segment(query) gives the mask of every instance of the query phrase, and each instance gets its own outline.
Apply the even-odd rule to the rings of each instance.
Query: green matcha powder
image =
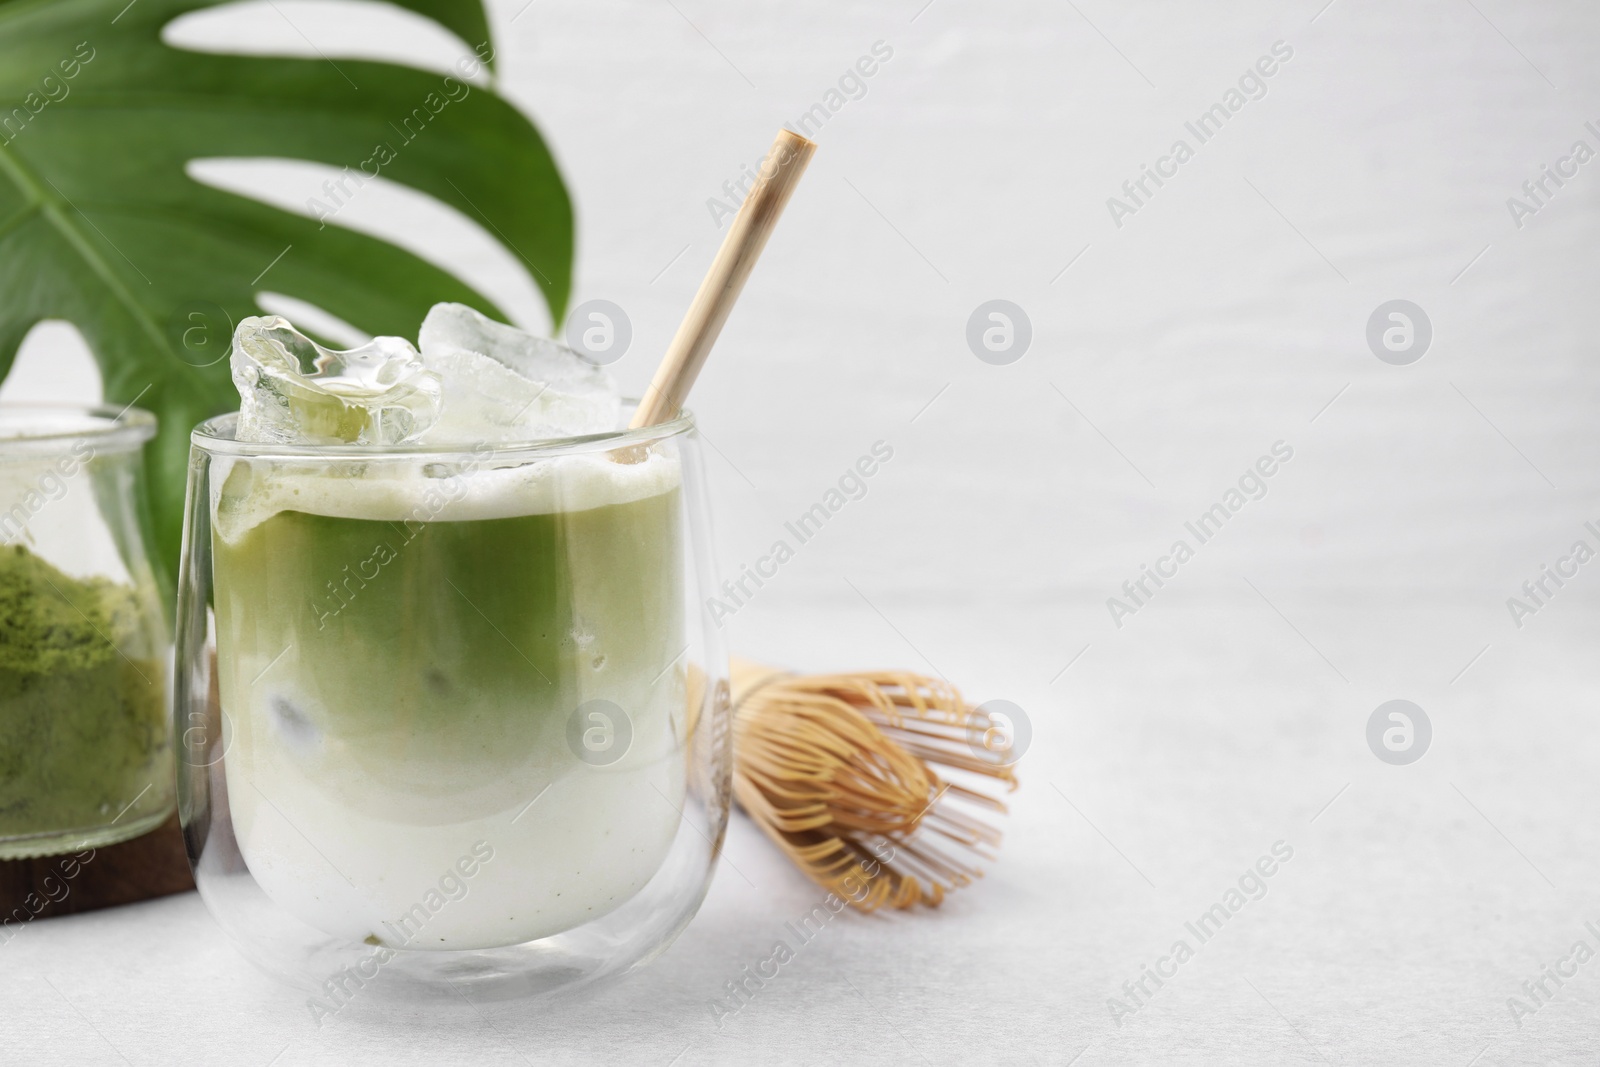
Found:
[[[135,588],[100,578],[75,580],[19,545],[0,547],[0,838],[36,836],[106,826],[143,794],[142,812],[171,792],[163,667],[152,655],[150,626],[141,611],[141,598]]]

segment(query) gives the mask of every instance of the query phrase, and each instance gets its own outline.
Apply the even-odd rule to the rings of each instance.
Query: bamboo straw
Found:
[[[740,805],[810,878],[862,911],[939,904],[946,893],[983,875],[977,861],[992,860],[1002,834],[962,804],[1003,815],[1007,807],[987,789],[998,781],[1017,788],[1012,767],[977,754],[971,741],[988,723],[950,684],[900,671],[801,676],[740,660],[731,668],[734,721],[734,793]],[[630,429],[659,424],[676,416],[817,145],[802,136],[781,130],[630,423]],[[690,670],[689,733],[701,703],[704,676]],[[643,449],[619,450],[620,462],[637,462]]]
[[[701,284],[631,422],[630,429],[654,425],[676,417],[768,239],[817,146],[814,142],[787,130],[780,130],[722,245]]]

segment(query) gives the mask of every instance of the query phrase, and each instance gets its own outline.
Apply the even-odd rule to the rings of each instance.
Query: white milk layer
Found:
[[[260,728],[268,718],[254,709],[234,721],[226,768],[234,833],[252,876],[271,899],[311,927],[349,941],[373,941],[395,948],[451,950],[506,946],[559,933],[604,915],[634,896],[658,870],[678,829],[684,793],[684,751],[672,728],[682,718],[663,705],[633,716],[634,736],[629,755],[610,767],[580,767],[559,775],[528,765],[514,802],[488,814],[464,818],[441,814],[442,822],[385,817],[372,802],[382,796],[360,773],[350,777],[361,785],[339,788],[340,759],[332,756],[308,773],[304,760]]]

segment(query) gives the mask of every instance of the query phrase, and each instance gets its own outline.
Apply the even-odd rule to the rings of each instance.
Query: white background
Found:
[[[1025,708],[1033,730],[1000,864],[936,913],[839,918],[739,1015],[717,1027],[708,1003],[819,896],[737,815],[725,863],[702,914],[661,961],[612,988],[557,1007],[443,1005],[422,1019],[358,1005],[319,1030],[302,1002],[245,968],[192,896],[37,925],[0,950],[0,1010],[23,1063],[425,1064],[794,1062],[1039,1063],[1577,1063],[1600,1051],[1600,963],[1591,962],[1519,1026],[1506,1002],[1600,921],[1593,770],[1600,562],[1585,568],[1519,629],[1505,602],[1600,520],[1593,313],[1600,274],[1600,161],[1589,163],[1519,229],[1505,202],[1600,123],[1600,10],[1574,2],[1107,3],[757,3],[513,1],[493,5],[505,91],[536,120],[557,154],[579,212],[575,302],[604,297],[627,309],[634,345],[614,369],[632,393],[641,390],[721,237],[705,202],[880,40],[894,55],[817,135],[822,147],[697,387],[725,573],[753,560],[879,439],[895,457],[728,625],[737,651],[801,668],[912,666]],[[444,70],[464,45],[379,7],[276,1],[191,21],[182,38],[295,54],[390,55]],[[373,187],[341,214],[457,268],[533,328],[549,327],[533,287],[479,229],[415,198]],[[1295,458],[1137,614],[1116,627],[1105,603],[1281,439]],[[1107,1003],[1279,839],[1295,857],[1146,1007],[1114,1024]],[[1278,40],[1294,50],[1266,87],[1120,228],[1105,203],[1151,162]],[[46,326],[31,338],[2,396],[93,398],[98,377],[66,329]],[[1410,767],[1384,765],[1366,747],[1367,716],[1392,697],[1417,701],[1434,724],[1431,751]],[[1399,297],[1425,308],[1435,336],[1419,363],[1391,367],[1368,350],[1365,323],[1377,305]],[[964,339],[969,314],[993,297],[1016,302],[1032,320],[1032,347],[1009,367],[981,363]],[[217,167],[217,179],[301,206],[325,176],[314,167]]]

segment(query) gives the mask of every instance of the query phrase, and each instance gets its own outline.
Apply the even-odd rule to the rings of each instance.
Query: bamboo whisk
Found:
[[[863,911],[940,904],[946,892],[981,878],[980,860],[992,862],[1002,833],[968,809],[1004,814],[1005,803],[979,786],[1018,785],[1012,767],[974,750],[973,741],[983,736],[991,724],[947,682],[896,671],[800,676],[737,659],[731,668],[734,711],[734,793],[740,805],[812,880]],[[969,786],[946,776],[952,771],[973,784]]]

